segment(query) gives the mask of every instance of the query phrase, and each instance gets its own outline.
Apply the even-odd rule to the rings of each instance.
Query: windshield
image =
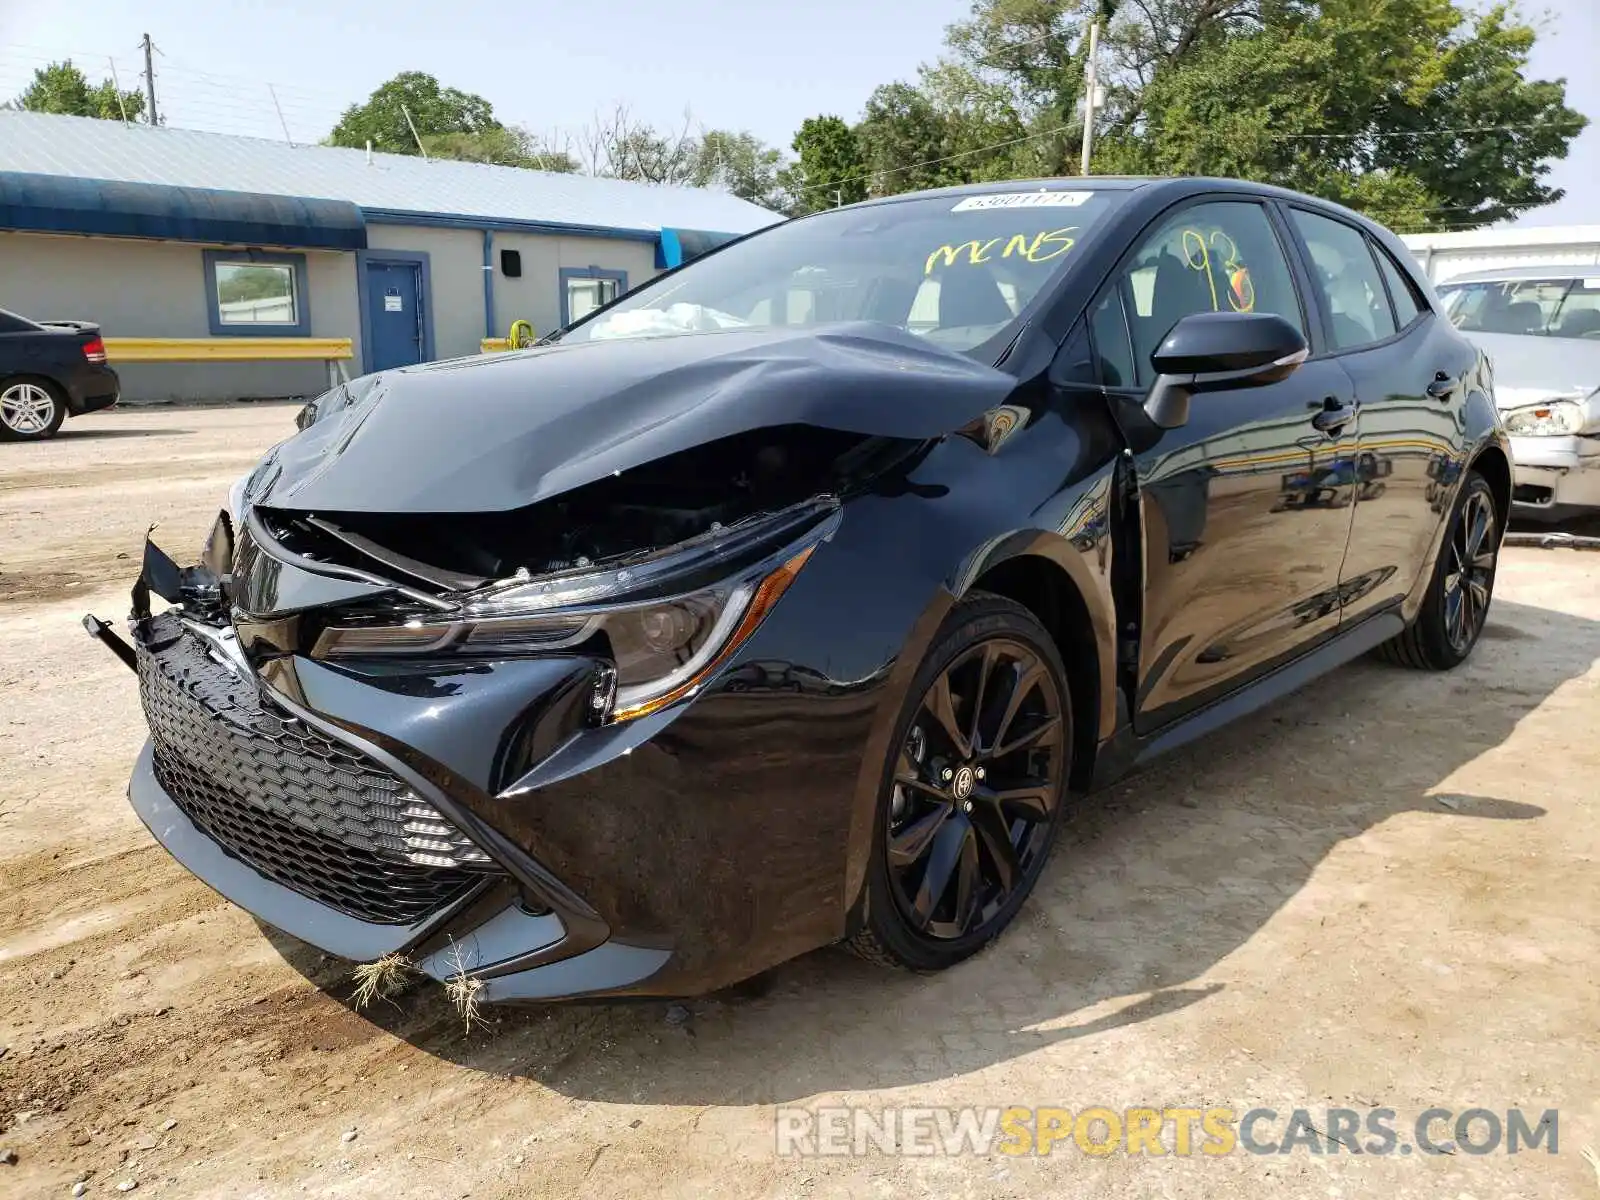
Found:
[[[1442,286],[1438,289],[1447,318],[1462,331],[1544,336],[1560,338],[1600,340],[1600,275],[1584,277],[1481,282]]]
[[[740,328],[812,327],[834,322],[867,320],[893,325],[947,349],[968,352],[1007,330],[1126,193],[1037,190],[989,195],[949,195],[829,212],[782,224],[690,264],[661,281],[644,286],[560,336],[565,342],[668,335]]]

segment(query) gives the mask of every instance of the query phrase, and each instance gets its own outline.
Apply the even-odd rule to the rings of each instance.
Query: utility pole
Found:
[[[144,58],[144,79],[148,110],[148,123],[153,126],[159,125],[154,78],[152,54],[155,48],[149,34],[144,33],[141,44]]]
[[[267,85],[271,97],[287,143],[292,147],[294,143],[290,134],[273,86],[269,81]]]
[[[107,56],[112,74],[112,80],[122,122],[126,129],[129,125],[127,111],[115,64],[114,57]]]
[[[1091,160],[1097,88],[1097,58],[1099,19],[1097,15],[1091,22],[1089,33],[1088,55],[1086,69],[1086,91],[1084,103],[1084,126],[1081,157],[1081,175],[1087,178],[1091,173]]]
[[[404,117],[422,158],[426,161],[429,157],[407,107],[402,103],[402,113]]]

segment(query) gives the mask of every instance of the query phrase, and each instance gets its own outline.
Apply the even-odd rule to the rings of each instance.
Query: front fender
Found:
[[[1111,507],[1114,483],[1112,461],[1084,454],[1071,430],[1048,421],[1049,436],[1024,435],[993,456],[965,439],[950,438],[931,453],[912,482],[927,480],[922,493],[899,498],[893,536],[923,550],[915,556],[925,570],[941,560],[948,565],[943,577],[930,578],[920,608],[899,626],[905,632],[887,670],[863,748],[853,796],[844,884],[846,909],[853,908],[864,884],[893,739],[914,679],[951,610],[1000,566],[1034,560],[1057,572],[1082,604],[1097,659],[1095,728],[1100,741],[1116,728],[1115,611],[1111,581]],[[878,540],[848,515],[844,525],[871,545]]]

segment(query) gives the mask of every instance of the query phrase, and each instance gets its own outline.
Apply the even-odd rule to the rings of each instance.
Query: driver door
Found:
[[[1352,482],[1344,466],[1354,455],[1357,433],[1353,384],[1337,362],[1312,358],[1279,382],[1196,395],[1185,426],[1165,431],[1155,444],[1134,458],[1143,541],[1143,601],[1135,729],[1145,735],[1258,677],[1338,630],[1338,580],[1351,526]],[[1141,401],[1155,379],[1150,357],[1179,319],[1197,312],[1246,311],[1279,314],[1305,333],[1309,325],[1279,225],[1264,205],[1241,198],[1193,203],[1157,221],[1115,273],[1091,311],[1091,333],[1104,382]]]

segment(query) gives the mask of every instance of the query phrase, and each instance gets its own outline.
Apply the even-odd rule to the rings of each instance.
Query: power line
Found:
[[[1423,137],[1492,132],[1515,131],[1577,125],[1579,121],[1562,121],[1558,120],[1533,123],[1477,126],[1420,130],[1378,130],[1354,133],[1288,134],[1268,134],[1272,140],[1361,140],[1377,138]]]
[[[831,190],[846,184],[900,173],[992,151],[1054,135],[1075,128],[1071,125],[1061,125],[1052,128],[989,145],[974,148],[938,158],[870,172],[824,184],[815,185],[802,189],[803,193],[821,190]]]

